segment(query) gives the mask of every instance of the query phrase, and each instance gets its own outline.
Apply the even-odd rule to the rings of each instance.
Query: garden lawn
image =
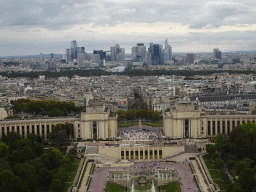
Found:
[[[170,184],[166,185],[162,187],[162,192],[181,192],[181,191],[180,187],[179,182],[173,182]]]
[[[122,123],[118,124],[118,127],[129,127],[139,123],[135,122],[132,122],[130,123]]]
[[[221,190],[226,190],[226,189],[225,182],[224,184],[222,180],[214,180],[214,183],[218,184]]]
[[[124,192],[125,188],[124,190],[124,187],[119,186],[109,182],[107,182],[106,187],[106,188],[105,192]]]
[[[154,127],[163,127],[163,122],[142,122],[142,124]]]
[[[81,159],[76,159],[75,157],[74,162],[72,165],[71,171],[68,173],[68,177],[67,182],[73,182],[78,168],[79,166],[79,162],[80,164]]]
[[[214,170],[209,170],[209,171],[211,175],[213,180],[218,179],[220,179],[220,173],[218,171]]]
[[[208,169],[215,169],[215,167],[214,163],[210,162],[212,161],[208,159],[209,158],[204,157],[204,160]]]

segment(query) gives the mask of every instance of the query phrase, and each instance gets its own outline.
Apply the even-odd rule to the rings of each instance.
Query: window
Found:
[[[216,135],[215,128],[215,121],[213,121],[213,126],[212,131],[213,129],[213,135]]]
[[[212,122],[208,121],[208,135],[211,135],[211,123]]]
[[[97,122],[95,121],[93,121],[93,140],[96,140],[97,138]]]
[[[222,133],[225,134],[225,121],[223,121],[222,124]]]
[[[80,124],[78,124],[78,129],[80,126]]]

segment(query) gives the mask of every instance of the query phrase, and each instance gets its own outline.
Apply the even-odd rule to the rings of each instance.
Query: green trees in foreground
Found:
[[[215,166],[222,167],[222,162],[216,159],[217,155],[218,157],[220,152],[226,161],[227,166],[238,178],[237,182],[228,186],[226,192],[250,192],[256,189],[256,145],[256,126],[253,122],[249,122],[242,125],[239,125],[232,130],[228,139],[223,134],[219,133],[215,139],[215,145],[208,145],[207,148],[208,155],[211,159],[215,159]]]
[[[71,149],[65,158],[62,153],[59,149],[44,150],[44,141],[34,134],[30,134],[27,138],[22,139],[18,133],[12,132],[7,136],[3,137],[0,142],[0,191],[10,192],[17,191],[25,192],[44,191],[53,191],[51,192],[63,191],[64,186],[67,179],[68,179],[67,174],[71,169],[74,158],[76,154],[76,150]]]

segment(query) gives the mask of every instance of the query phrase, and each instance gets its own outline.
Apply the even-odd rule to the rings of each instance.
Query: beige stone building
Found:
[[[205,138],[203,137],[211,138],[215,137],[220,132],[228,136],[233,129],[238,125],[245,124],[243,123],[251,122],[255,123],[256,115],[248,114],[227,114],[229,115],[223,114],[217,114],[213,115],[205,113],[199,106],[193,104],[189,101],[177,101],[173,107],[171,107],[170,112],[164,113],[163,118],[164,129],[166,137],[175,138]]]
[[[104,104],[103,106],[98,106],[86,108],[86,111],[81,112],[81,119],[75,121],[74,124],[74,132],[75,138],[88,139],[103,139],[112,138],[116,137],[117,133],[117,114],[112,112],[107,108],[106,108]]]
[[[4,120],[0,121],[0,139],[4,135],[8,135],[11,131],[18,132],[24,139],[31,133],[37,134],[46,139],[48,139],[53,126],[59,123],[63,124],[66,123],[70,123],[74,125],[74,138],[77,139],[79,138],[84,139],[103,139],[112,138],[116,137],[117,133],[117,114],[113,113],[108,109],[104,106],[100,106],[102,107],[89,108],[85,111],[81,112],[81,118],[71,118],[67,117],[63,118],[52,118],[30,119],[16,119]]]
[[[129,145],[111,146],[113,147],[107,146],[103,146],[99,147],[99,154],[105,156],[113,158],[119,160],[132,160],[136,161],[147,160],[159,160],[164,159],[171,156],[179,154],[183,152],[184,152],[184,146],[163,146],[145,145],[135,144],[133,145]]]
[[[5,107],[0,107],[0,119],[6,119],[4,118],[8,117],[8,113],[7,112],[4,108]]]

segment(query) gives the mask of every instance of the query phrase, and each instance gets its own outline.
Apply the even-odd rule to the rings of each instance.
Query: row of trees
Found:
[[[115,74],[119,75],[138,76],[150,76],[171,75],[177,75],[181,76],[192,77],[196,75],[208,75],[216,73],[216,71],[214,70],[191,71],[187,70],[141,70],[137,69],[135,70],[128,68],[123,72],[114,73],[112,72],[108,72],[100,69],[88,70],[83,70],[75,69],[71,70],[69,69],[60,71],[60,72],[49,71],[37,72],[30,72],[26,73],[22,72],[1,72],[0,75],[5,77],[12,78],[22,77],[37,78],[41,75],[45,75],[46,78],[55,78],[64,76],[69,77],[73,77],[74,75],[85,76],[93,76],[110,75]],[[222,71],[232,74],[232,73],[241,74],[256,74],[256,71],[232,71],[228,70],[226,71]]]
[[[50,100],[37,101],[28,99],[20,99],[11,101],[11,104],[13,104],[13,109],[15,113],[23,112],[28,113],[35,115],[47,115],[51,117],[62,116],[66,116],[72,112],[78,113],[82,111],[83,108],[81,107],[76,107],[74,103],[72,102],[62,102],[58,101]]]

